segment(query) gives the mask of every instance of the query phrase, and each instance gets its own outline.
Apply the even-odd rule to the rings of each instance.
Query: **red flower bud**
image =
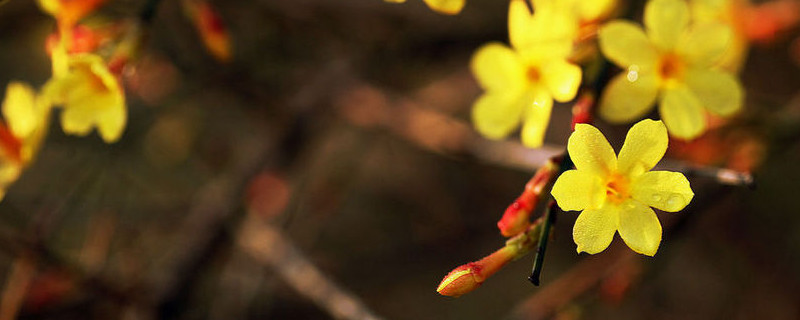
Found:
[[[506,246],[496,251],[490,255],[478,261],[465,264],[454,269],[444,277],[437,289],[437,292],[446,296],[457,297],[472,291],[478,287],[489,277],[495,273],[516,256],[516,248],[512,246]]]

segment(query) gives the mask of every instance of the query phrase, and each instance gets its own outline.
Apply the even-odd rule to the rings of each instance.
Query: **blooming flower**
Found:
[[[106,0],[37,0],[38,3],[42,10],[56,18],[60,27],[67,28],[71,28],[82,18],[92,12],[98,7],[103,4]]]
[[[512,0],[509,9],[509,36],[513,49],[499,43],[490,43],[480,48],[472,58],[471,68],[481,87],[486,91],[473,105],[472,118],[477,130],[486,137],[492,139],[501,139],[506,137],[522,123],[522,143],[529,147],[540,147],[549,121],[553,100],[564,102],[574,99],[581,80],[581,69],[565,59],[571,50],[574,21],[563,15],[532,15],[523,0]]]
[[[463,8],[465,4],[465,0],[423,0],[431,9],[440,13],[452,15],[458,14]],[[398,3],[403,3],[407,0],[383,0],[387,2]]]
[[[683,139],[693,139],[704,132],[706,125],[704,109],[719,116],[729,116],[740,110],[743,99],[743,90],[738,80],[728,72],[714,69],[715,64],[728,48],[731,40],[731,29],[720,23],[696,24],[689,26],[689,8],[683,0],[651,0],[646,6],[644,16],[647,35],[640,27],[626,21],[613,21],[600,28],[599,39],[601,50],[609,60],[627,70],[611,80],[601,98],[599,110],[600,115],[610,122],[622,123],[631,121],[647,114],[654,103],[658,98],[659,112],[671,136]]]
[[[33,159],[47,131],[50,106],[45,97],[37,96],[33,88],[23,82],[10,82],[7,87],[5,97],[2,103],[2,111],[4,122],[0,123],[0,200],[5,195],[5,191],[10,184],[17,180],[23,168],[27,166]]]
[[[568,141],[568,152],[577,169],[565,171],[558,179],[552,189],[552,195],[563,210],[582,210],[574,225],[573,235],[578,251],[596,254],[606,249],[617,231],[628,246],[637,253],[652,256],[656,253],[661,240],[662,228],[652,207],[665,211],[674,212],[681,210],[690,202],[694,195],[686,178],[682,173],[662,171],[650,171],[663,156],[667,149],[668,141],[666,128],[662,122],[645,119],[632,127],[618,156],[600,131],[588,124],[577,124]]]
[[[68,58],[69,71],[63,76],[54,78],[45,85],[44,92],[55,104],[62,104],[64,109],[61,115],[61,125],[65,133],[79,135],[87,135],[93,127],[97,127],[99,134],[105,142],[110,143],[117,141],[125,128],[127,117],[124,95],[117,79],[109,70],[103,59],[96,55],[90,54],[79,54]]]

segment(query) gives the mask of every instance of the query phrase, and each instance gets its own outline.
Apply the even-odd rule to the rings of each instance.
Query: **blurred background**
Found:
[[[689,174],[696,199],[680,213],[658,213],[666,233],[654,259],[632,253],[617,237],[609,250],[594,256],[576,255],[571,231],[577,212],[560,213],[547,253],[540,288],[527,282],[533,255],[511,263],[475,291],[456,299],[436,294],[437,283],[454,267],[483,257],[505,244],[495,225],[507,206],[518,196],[537,167],[562,150],[570,131],[570,105],[556,105],[543,149],[524,149],[516,140],[490,141],[477,136],[470,123],[471,104],[481,91],[468,68],[472,52],[487,41],[507,42],[507,2],[469,0],[462,14],[448,17],[429,10],[421,0],[396,5],[377,0],[215,1],[210,2],[229,33],[232,51],[227,63],[213,58],[179,0],[158,2],[152,21],[137,21],[147,1],[111,0],[85,23],[124,21],[140,25],[148,34],[138,58],[122,73],[130,120],[121,140],[108,146],[94,132],[86,137],[65,136],[56,120],[36,160],[8,191],[0,206],[0,319],[559,319],[800,319],[800,44],[798,27],[790,28],[769,43],[753,46],[740,75],[748,96],[744,113],[694,143],[672,143],[666,162],[683,169],[690,162],[702,173],[724,168],[754,171],[756,188],[723,184],[711,174]],[[0,5],[0,85],[20,79],[39,87],[50,77],[50,62],[43,43],[55,28],[54,20],[41,12],[33,0],[9,0]],[[618,151],[628,127],[596,122]]]

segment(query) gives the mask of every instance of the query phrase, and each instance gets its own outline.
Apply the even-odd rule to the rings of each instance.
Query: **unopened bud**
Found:
[[[573,106],[572,111],[572,120],[571,127],[573,131],[576,124],[583,123],[590,123],[592,119],[591,111],[594,106],[595,102],[594,96],[590,93],[586,93],[581,96]]]
[[[506,246],[496,251],[490,255],[478,261],[465,264],[454,269],[444,277],[437,289],[438,293],[446,296],[457,297],[472,291],[478,287],[489,277],[498,271],[506,264],[516,257],[516,248],[512,246]]]
[[[530,214],[536,206],[542,191],[552,178],[554,172],[557,167],[555,163],[551,160],[537,170],[533,177],[528,181],[523,192],[506,210],[502,218],[498,221],[497,225],[500,230],[502,235],[506,237],[511,237],[525,231],[530,226]]]

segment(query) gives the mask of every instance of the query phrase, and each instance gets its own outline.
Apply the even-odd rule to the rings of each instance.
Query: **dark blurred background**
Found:
[[[499,318],[620,319],[800,319],[800,83],[795,28],[771,44],[753,47],[741,75],[748,97],[745,109],[720,135],[738,137],[705,140],[668,160],[684,164],[699,148],[714,156],[721,144],[744,141],[754,150],[756,189],[725,185],[706,175],[690,176],[696,198],[682,213],[658,213],[666,233],[654,259],[631,253],[618,237],[607,251],[596,256],[576,255],[571,230],[577,213],[560,213],[545,261],[541,288],[527,282],[533,255],[509,264],[476,291],[456,299],[438,295],[435,290],[441,278],[455,266],[484,257],[505,243],[495,224],[509,204],[519,195],[536,166],[562,149],[570,131],[570,106],[555,106],[544,150],[524,150],[515,141],[493,142],[479,138],[471,129],[469,111],[480,90],[468,69],[470,54],[487,41],[506,41],[507,2],[470,0],[460,16],[439,15],[417,0],[398,5],[376,0],[325,1],[321,0],[273,1],[212,1],[232,39],[233,59],[223,64],[209,55],[177,0],[159,3],[140,57],[123,75],[130,120],[121,141],[108,146],[94,133],[86,137],[64,136],[56,120],[36,161],[9,190],[0,207],[0,278],[3,282],[0,317],[26,319],[495,319]],[[19,79],[40,87],[51,75],[43,40],[54,30],[54,20],[40,11],[33,0],[11,0],[0,6],[0,85]],[[136,19],[145,1],[110,1],[93,19]],[[618,150],[628,127],[597,123]],[[730,165],[728,158],[704,164],[712,168]]]

